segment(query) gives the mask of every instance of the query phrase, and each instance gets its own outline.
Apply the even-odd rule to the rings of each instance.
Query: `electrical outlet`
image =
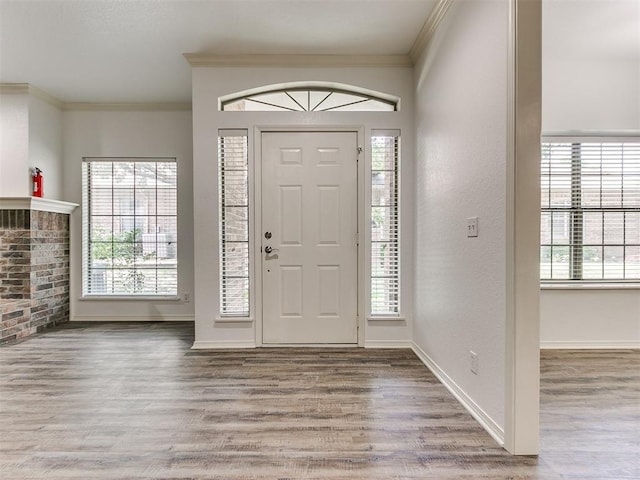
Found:
[[[190,293],[188,292],[183,292],[181,296],[182,301],[187,303],[190,302]]]
[[[470,217],[468,218],[467,219],[467,237],[478,237],[478,217]]]
[[[478,357],[476,353],[474,351],[470,351],[470,369],[473,374],[477,375],[478,373]]]

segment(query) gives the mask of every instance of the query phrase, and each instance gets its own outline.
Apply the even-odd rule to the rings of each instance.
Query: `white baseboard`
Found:
[[[541,349],[609,349],[613,350],[620,349],[640,349],[640,341],[541,341],[540,346]]]
[[[500,446],[504,446],[504,430],[478,405],[428,356],[417,344],[413,343],[411,347],[414,352],[418,357],[431,371],[447,389],[491,436]]]
[[[369,348],[392,349],[408,349],[412,347],[412,342],[408,341],[399,341],[376,340],[372,341],[365,341],[364,348]]]
[[[230,342],[212,341],[195,341],[191,348],[193,350],[209,350],[232,349],[255,349],[256,347],[255,342],[236,342],[228,341]]]
[[[195,322],[195,315],[73,315],[70,320],[72,322],[156,322],[160,321],[173,322]]]

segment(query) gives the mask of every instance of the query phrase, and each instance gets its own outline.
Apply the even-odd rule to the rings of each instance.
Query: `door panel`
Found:
[[[270,240],[262,236],[263,259],[263,344],[342,343],[357,344],[357,134],[353,132],[282,132],[262,134],[262,232],[273,232]],[[273,250],[267,254],[266,246]]]

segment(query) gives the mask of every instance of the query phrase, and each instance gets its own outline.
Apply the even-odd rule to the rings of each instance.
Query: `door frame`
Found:
[[[255,126],[253,133],[253,146],[253,169],[248,169],[253,175],[253,189],[250,188],[250,205],[253,204],[253,235],[250,239],[253,243],[253,262],[253,282],[249,281],[254,297],[255,339],[257,347],[263,347],[263,314],[262,241],[262,133],[295,133],[332,132],[351,132],[356,134],[356,143],[362,149],[358,155],[357,168],[357,212],[358,232],[357,265],[357,346],[364,347],[364,334],[366,311],[364,303],[366,296],[366,264],[365,251],[366,228],[365,165],[369,150],[366,145],[363,126],[352,126],[346,125],[328,126],[324,125],[312,126]],[[327,347],[345,345],[319,344],[305,344],[304,347],[322,346]]]

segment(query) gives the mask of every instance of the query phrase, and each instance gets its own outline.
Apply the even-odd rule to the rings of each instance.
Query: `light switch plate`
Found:
[[[478,237],[478,217],[470,217],[468,218],[467,219],[467,237]]]

